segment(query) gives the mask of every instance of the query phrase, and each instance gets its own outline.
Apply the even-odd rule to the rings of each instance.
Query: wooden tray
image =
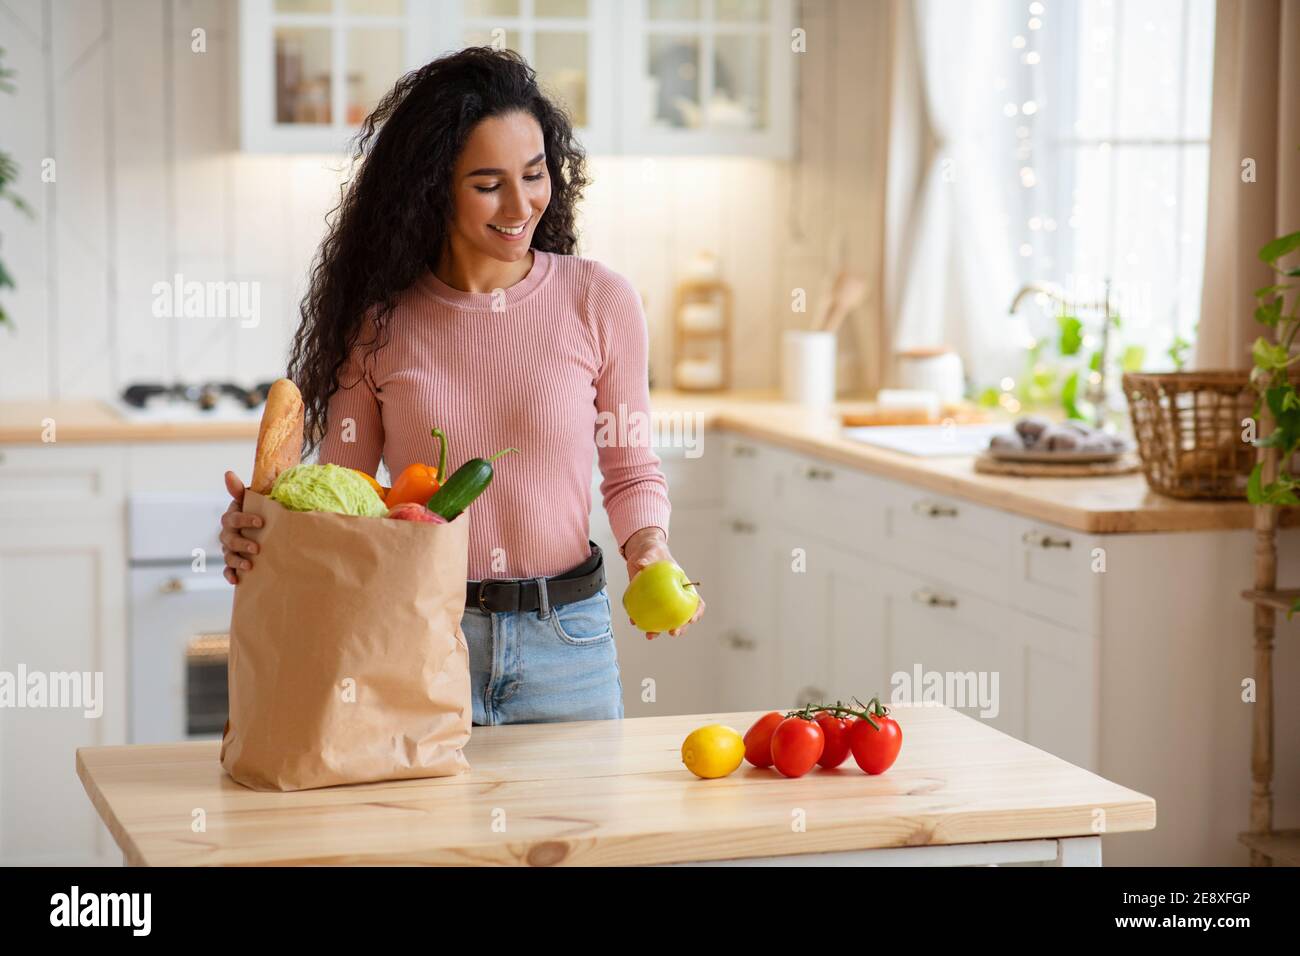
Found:
[[[1139,470],[1140,462],[1137,456],[1131,453],[1123,455],[1116,460],[1097,462],[1064,462],[1051,464],[1040,462],[999,460],[986,452],[975,458],[974,469],[977,473],[1027,477],[1092,477],[1130,474]]]

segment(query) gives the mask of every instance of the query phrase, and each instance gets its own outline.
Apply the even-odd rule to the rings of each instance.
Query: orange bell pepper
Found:
[[[438,428],[433,428],[432,435],[440,441],[439,463],[437,468],[417,462],[410,465],[401,472],[384,500],[390,509],[404,503],[413,503],[425,504],[440,488],[445,476],[447,449],[447,440],[444,432]]]

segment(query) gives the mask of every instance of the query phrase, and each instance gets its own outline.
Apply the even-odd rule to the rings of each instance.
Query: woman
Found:
[[[586,184],[584,159],[565,114],[540,93],[532,69],[514,52],[469,47],[404,76],[365,122],[357,142],[358,165],[314,263],[288,370],[304,396],[307,444],[319,447],[319,459],[374,474],[382,456],[393,476],[413,462],[436,463],[435,424],[450,437],[449,466],[511,446],[520,450],[498,461],[495,480],[472,507],[466,611],[462,623],[470,653],[474,724],[621,718],[622,693],[600,551],[587,538],[593,453],[599,457],[603,501],[630,578],[653,561],[672,560],[667,539],[670,505],[659,459],[648,446],[597,443],[597,418],[648,416],[647,331],[638,296],[626,279],[594,261],[575,256],[575,207]],[[221,522],[226,577],[233,584],[252,570],[259,546],[240,532],[261,520],[241,511],[244,486],[228,471],[226,484],[234,500]],[[644,429],[604,427],[599,435],[644,435]]]

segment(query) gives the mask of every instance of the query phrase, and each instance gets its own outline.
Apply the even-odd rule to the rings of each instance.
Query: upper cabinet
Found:
[[[621,22],[621,152],[637,154],[736,154],[788,158],[791,154],[791,115],[793,99],[793,65],[791,4],[780,0],[641,0],[627,4]]]
[[[791,0],[240,0],[241,146],[251,152],[341,152],[374,105],[401,75],[443,53],[471,45],[497,45],[518,51],[534,66],[545,89],[566,107],[588,152],[600,154],[728,154],[790,157],[793,88]]]
[[[417,0],[242,0],[240,22],[241,143],[244,150],[255,152],[342,152],[362,121],[399,76],[429,59],[434,6]]]

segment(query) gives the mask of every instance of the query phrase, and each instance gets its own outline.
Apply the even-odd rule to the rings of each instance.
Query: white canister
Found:
[[[836,348],[836,333],[828,331],[786,330],[783,337],[782,376],[782,394],[786,401],[809,406],[825,406],[833,403],[835,396]]]
[[[901,388],[935,392],[942,402],[948,404],[958,403],[962,400],[965,388],[963,364],[958,354],[944,347],[906,349],[897,353],[898,381]]]

